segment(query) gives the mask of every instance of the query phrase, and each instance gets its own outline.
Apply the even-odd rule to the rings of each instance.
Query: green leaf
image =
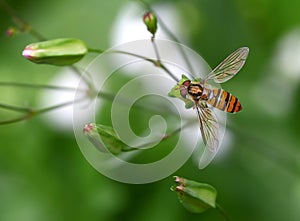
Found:
[[[91,123],[86,125],[85,126],[83,130],[84,134],[88,137],[89,141],[98,149],[102,152],[107,152],[107,150],[113,154],[118,154],[123,151],[137,150],[135,148],[129,147],[119,138],[112,127],[104,125]]]
[[[181,100],[185,103],[185,108],[188,109],[194,106],[194,102],[192,100],[188,99],[182,97],[180,93],[180,85],[182,85],[184,81],[189,80],[185,75],[182,75],[182,79],[174,86],[168,94],[168,96],[173,97],[179,98]]]
[[[208,184],[202,183],[197,182],[183,178],[178,177],[174,177],[175,179],[176,185],[172,186],[170,190],[177,192],[178,194],[179,200],[188,211],[195,213],[202,213],[209,209],[210,208],[215,208],[216,206],[216,200],[217,192],[215,188]]]
[[[49,64],[53,65],[62,66],[71,65],[83,58],[83,57],[88,51],[87,47],[83,41],[79,39],[69,38],[59,38],[61,39],[56,39],[45,41],[33,43],[26,46],[22,53],[24,57],[33,62],[39,64]]]

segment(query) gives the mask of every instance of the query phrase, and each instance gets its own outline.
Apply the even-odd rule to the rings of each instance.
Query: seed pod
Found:
[[[26,46],[22,53],[24,57],[33,62],[39,64],[48,64],[62,66],[71,65],[83,58],[83,57],[88,51],[87,47],[83,41],[79,39],[69,38],[60,38],[62,39],[57,39],[46,41],[39,42],[30,44],[31,45]]]
[[[112,127],[104,125],[91,123],[86,125],[85,125],[83,129],[83,133],[87,136],[90,142],[99,150],[104,153],[106,153],[110,152],[113,154],[119,154],[120,152],[124,152],[133,150],[137,150],[135,148],[129,147],[123,142],[120,139],[117,135]]]
[[[183,178],[175,176],[174,178],[175,178],[176,185],[172,186],[170,190],[177,192],[179,200],[188,211],[195,213],[202,213],[210,208],[215,208],[216,206],[216,200],[217,192],[214,187],[208,184],[202,183],[197,182]]]

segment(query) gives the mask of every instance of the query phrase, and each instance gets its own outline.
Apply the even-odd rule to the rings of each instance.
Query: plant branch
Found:
[[[72,91],[76,91],[76,90],[84,92],[85,91],[87,90],[83,89],[79,89],[71,87],[59,86],[54,85],[36,84],[27,83],[11,82],[0,82],[0,87],[6,87],[4,86],[11,87],[21,87],[25,88],[40,89],[58,90]]]
[[[26,31],[28,32],[36,38],[41,41],[46,40],[46,38],[34,29],[33,30],[32,26],[27,23],[24,19],[20,17],[14,9],[4,0],[0,0],[0,5],[7,14],[11,16],[14,22],[18,27],[21,31]]]
[[[179,80],[169,69],[158,60],[152,59],[144,56],[129,52],[117,50],[111,50],[109,51],[104,52],[107,53],[117,53],[129,55],[135,57],[140,58],[149,62],[153,64],[154,64],[154,66],[162,68],[174,81],[178,82]]]
[[[179,132],[184,129],[191,124],[188,122],[187,122],[182,126],[181,126],[167,134],[163,135],[160,141],[160,143],[168,139]],[[146,143],[141,145],[141,146],[135,148],[133,149],[145,148],[153,144],[157,143],[157,141],[151,141],[153,142]]]
[[[92,48],[88,48],[88,52],[95,53],[99,53],[100,54],[106,52],[104,50]]]
[[[175,35],[167,26],[156,12],[150,5],[150,4],[142,0],[139,0],[139,2],[143,4],[147,9],[147,10],[151,11],[156,15],[158,22],[160,26],[166,33],[171,39],[172,40],[180,44],[181,43],[177,37]],[[179,47],[179,50],[187,66],[191,72],[195,74],[195,70],[193,69],[192,65],[182,47]]]
[[[224,209],[217,203],[216,204],[216,208],[218,211],[223,217],[225,221],[229,221],[230,220]]]
[[[72,104],[83,101],[85,99],[81,98],[81,99],[69,101],[59,104],[51,106],[44,108],[39,109],[27,108],[9,105],[4,104],[0,104],[0,108],[1,108],[14,111],[19,112],[25,113],[25,115],[7,120],[0,121],[0,125],[3,125],[18,122],[32,118],[34,116],[51,111],[55,109],[56,109],[71,105]]]
[[[155,41],[155,36],[153,35],[151,39],[152,45],[153,43],[154,51],[155,53],[157,58],[157,62],[161,62],[160,54],[159,53],[158,48]]]

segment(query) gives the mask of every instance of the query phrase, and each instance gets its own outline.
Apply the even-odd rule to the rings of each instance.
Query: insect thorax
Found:
[[[189,95],[193,97],[194,100],[200,100],[202,98],[203,92],[203,88],[201,84],[196,83],[192,83],[188,86],[187,90]]]

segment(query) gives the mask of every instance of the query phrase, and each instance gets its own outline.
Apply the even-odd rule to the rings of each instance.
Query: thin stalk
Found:
[[[174,81],[178,82],[179,80],[169,69],[158,60],[152,59],[144,56],[129,52],[117,50],[112,50],[104,52],[107,53],[117,53],[129,55],[135,57],[140,58],[144,60],[148,61],[155,65],[157,67],[159,67],[163,69]]]
[[[20,17],[14,9],[4,0],[0,0],[0,5],[6,13],[12,17],[15,23],[21,31],[26,31],[30,33],[30,34],[36,38],[41,41],[46,40],[46,38],[41,34],[34,29],[33,30],[32,26],[27,23],[24,19]]]
[[[177,37],[175,35],[167,26],[160,17],[150,5],[150,4],[142,0],[139,0],[139,2],[143,4],[147,9],[148,10],[153,12],[157,18],[158,22],[160,26],[166,33],[171,39],[172,40],[180,44],[181,43]],[[179,47],[179,50],[187,66],[192,73],[195,73],[195,71],[192,66],[191,63],[188,58],[186,54],[182,48],[183,47]]]
[[[7,120],[0,121],[0,125],[5,125],[19,122],[29,119],[30,117],[29,115],[25,115],[23,116]]]
[[[89,89],[93,90],[94,88],[93,84],[90,79],[87,78],[86,75],[82,75],[82,73],[80,69],[74,65],[69,66],[69,67],[72,71],[73,69],[73,71],[78,77],[82,78],[89,88]]]
[[[9,110],[17,112],[20,112],[25,113],[23,112],[27,113],[32,111],[31,110],[30,108],[22,107],[11,105],[0,103],[0,108],[3,109]]]
[[[88,52],[96,53],[100,53],[99,54],[106,52],[104,50],[92,48],[88,48]]]
[[[172,131],[171,132],[164,135],[162,137],[160,141],[160,143],[168,139],[179,132],[191,124],[188,122],[186,122],[183,126],[179,127],[176,129]],[[140,148],[145,148],[153,144],[157,143],[157,141],[151,141],[153,142],[146,143],[132,149],[128,149],[129,151],[134,150],[136,150]]]
[[[157,60],[157,61],[161,63],[161,60],[159,52],[157,45],[155,41],[155,35],[153,35],[151,39],[151,41],[153,45],[155,54],[156,54]]]
[[[156,55],[157,59],[156,64],[156,66],[160,67],[171,77],[177,82],[180,80],[164,65],[163,64],[161,61],[160,55],[159,52],[157,45],[155,41],[155,35],[153,35],[151,39],[151,41],[153,45],[154,51]]]
[[[2,125],[19,122],[22,121],[29,119],[36,115],[48,112],[53,110],[56,109],[71,105],[71,104],[79,102],[83,100],[84,99],[79,99],[74,101],[74,100],[66,102],[56,105],[51,106],[44,108],[39,109],[27,108],[20,107],[2,104],[0,104],[0,108],[2,108],[19,112],[26,113],[22,116],[18,117],[7,120],[0,121],[0,125]]]
[[[230,220],[224,209],[217,203],[216,204],[216,208],[218,212],[222,215],[225,221],[230,221]]]
[[[11,82],[0,82],[0,87],[6,87],[4,86],[11,87],[21,87],[25,88],[40,89],[58,90],[72,91],[76,91],[76,90],[84,92],[85,91],[87,90],[83,89],[79,89],[71,87],[59,86],[54,85],[36,84],[27,83]]]

